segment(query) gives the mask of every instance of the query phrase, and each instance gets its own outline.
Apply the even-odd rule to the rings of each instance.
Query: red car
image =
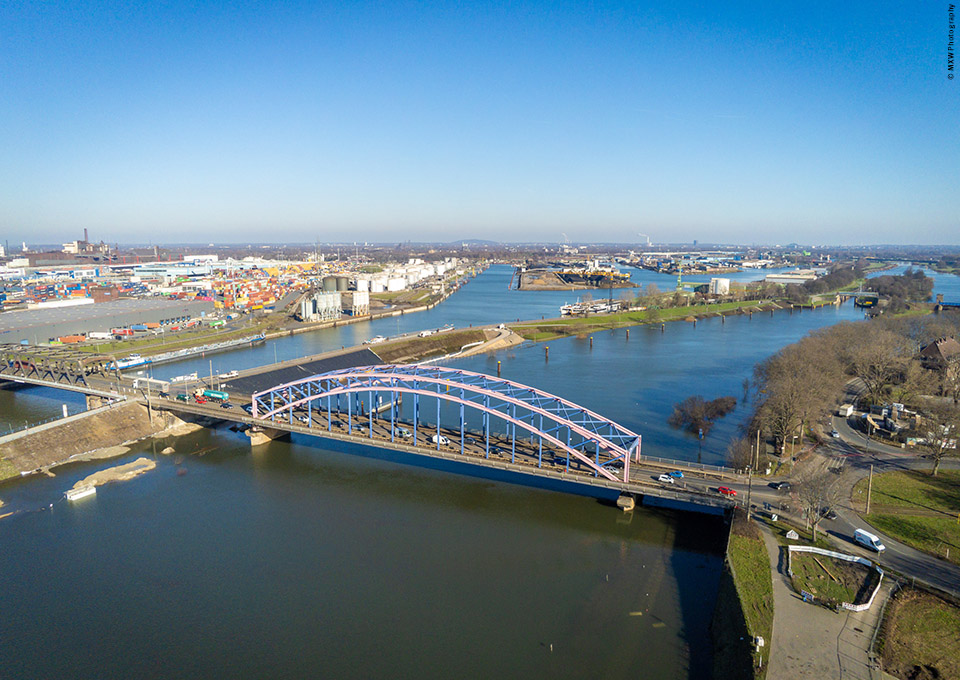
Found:
[[[730,488],[725,486],[718,487],[718,492],[724,495],[731,496],[736,496],[737,494],[736,490]]]
[[[199,404],[203,404],[207,402],[208,401],[205,397],[198,395],[194,397],[195,402]]]

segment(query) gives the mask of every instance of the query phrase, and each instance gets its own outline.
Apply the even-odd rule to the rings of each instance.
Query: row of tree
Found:
[[[760,363],[755,370],[754,383],[758,396],[753,426],[773,438],[777,451],[784,452],[788,441],[819,415],[829,412],[843,394],[844,385],[852,378],[859,378],[861,406],[900,402],[922,413],[920,431],[912,434],[925,440],[936,470],[942,457],[956,450],[951,442],[960,438],[960,372],[956,364],[947,364],[936,370],[924,370],[918,355],[920,348],[940,337],[960,335],[960,315],[952,312],[933,316],[891,318],[883,317],[870,321],[843,323],[816,331]]]

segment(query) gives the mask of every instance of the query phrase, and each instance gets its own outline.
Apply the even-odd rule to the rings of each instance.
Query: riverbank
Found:
[[[714,678],[764,678],[771,648],[766,644],[758,650],[753,641],[758,635],[768,642],[771,638],[774,612],[771,569],[766,546],[758,528],[742,510],[735,510],[731,520],[725,563],[711,626],[714,648]]]
[[[743,301],[658,309],[632,310],[624,312],[584,317],[557,318],[538,321],[525,321],[510,325],[511,329],[518,333],[528,340],[541,341],[604,330],[647,324],[654,324],[672,321],[695,321],[699,319],[724,316],[730,314],[751,314],[761,312],[772,312],[783,308],[774,302],[750,301]]]
[[[132,444],[154,435],[178,435],[200,429],[200,425],[186,423],[167,411],[150,413],[145,405],[134,402],[126,402],[88,412],[17,434],[0,443],[0,481],[36,473],[52,474],[49,470],[65,463],[112,458],[127,453]]]

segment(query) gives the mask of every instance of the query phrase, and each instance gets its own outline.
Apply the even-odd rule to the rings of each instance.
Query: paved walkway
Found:
[[[834,613],[822,607],[806,603],[792,590],[786,570],[785,555],[781,558],[781,547],[772,533],[761,523],[760,528],[771,562],[773,582],[774,614],[772,640],[768,641],[771,650],[767,676],[768,680],[854,680],[869,680],[881,677],[877,671],[872,675],[868,655],[869,645],[879,618],[880,609],[892,586],[885,578],[882,588],[870,610],[859,613]]]

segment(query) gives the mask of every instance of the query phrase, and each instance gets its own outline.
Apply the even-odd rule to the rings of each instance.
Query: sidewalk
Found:
[[[834,613],[822,607],[806,603],[792,590],[786,570],[785,551],[781,560],[781,547],[769,529],[761,523],[760,528],[771,562],[774,603],[774,617],[772,639],[766,643],[770,645],[770,658],[767,675],[768,680],[801,680],[808,679],[869,680],[880,677],[878,671],[871,675],[868,651],[881,608],[893,585],[885,578],[881,592],[870,609],[864,612]]]

